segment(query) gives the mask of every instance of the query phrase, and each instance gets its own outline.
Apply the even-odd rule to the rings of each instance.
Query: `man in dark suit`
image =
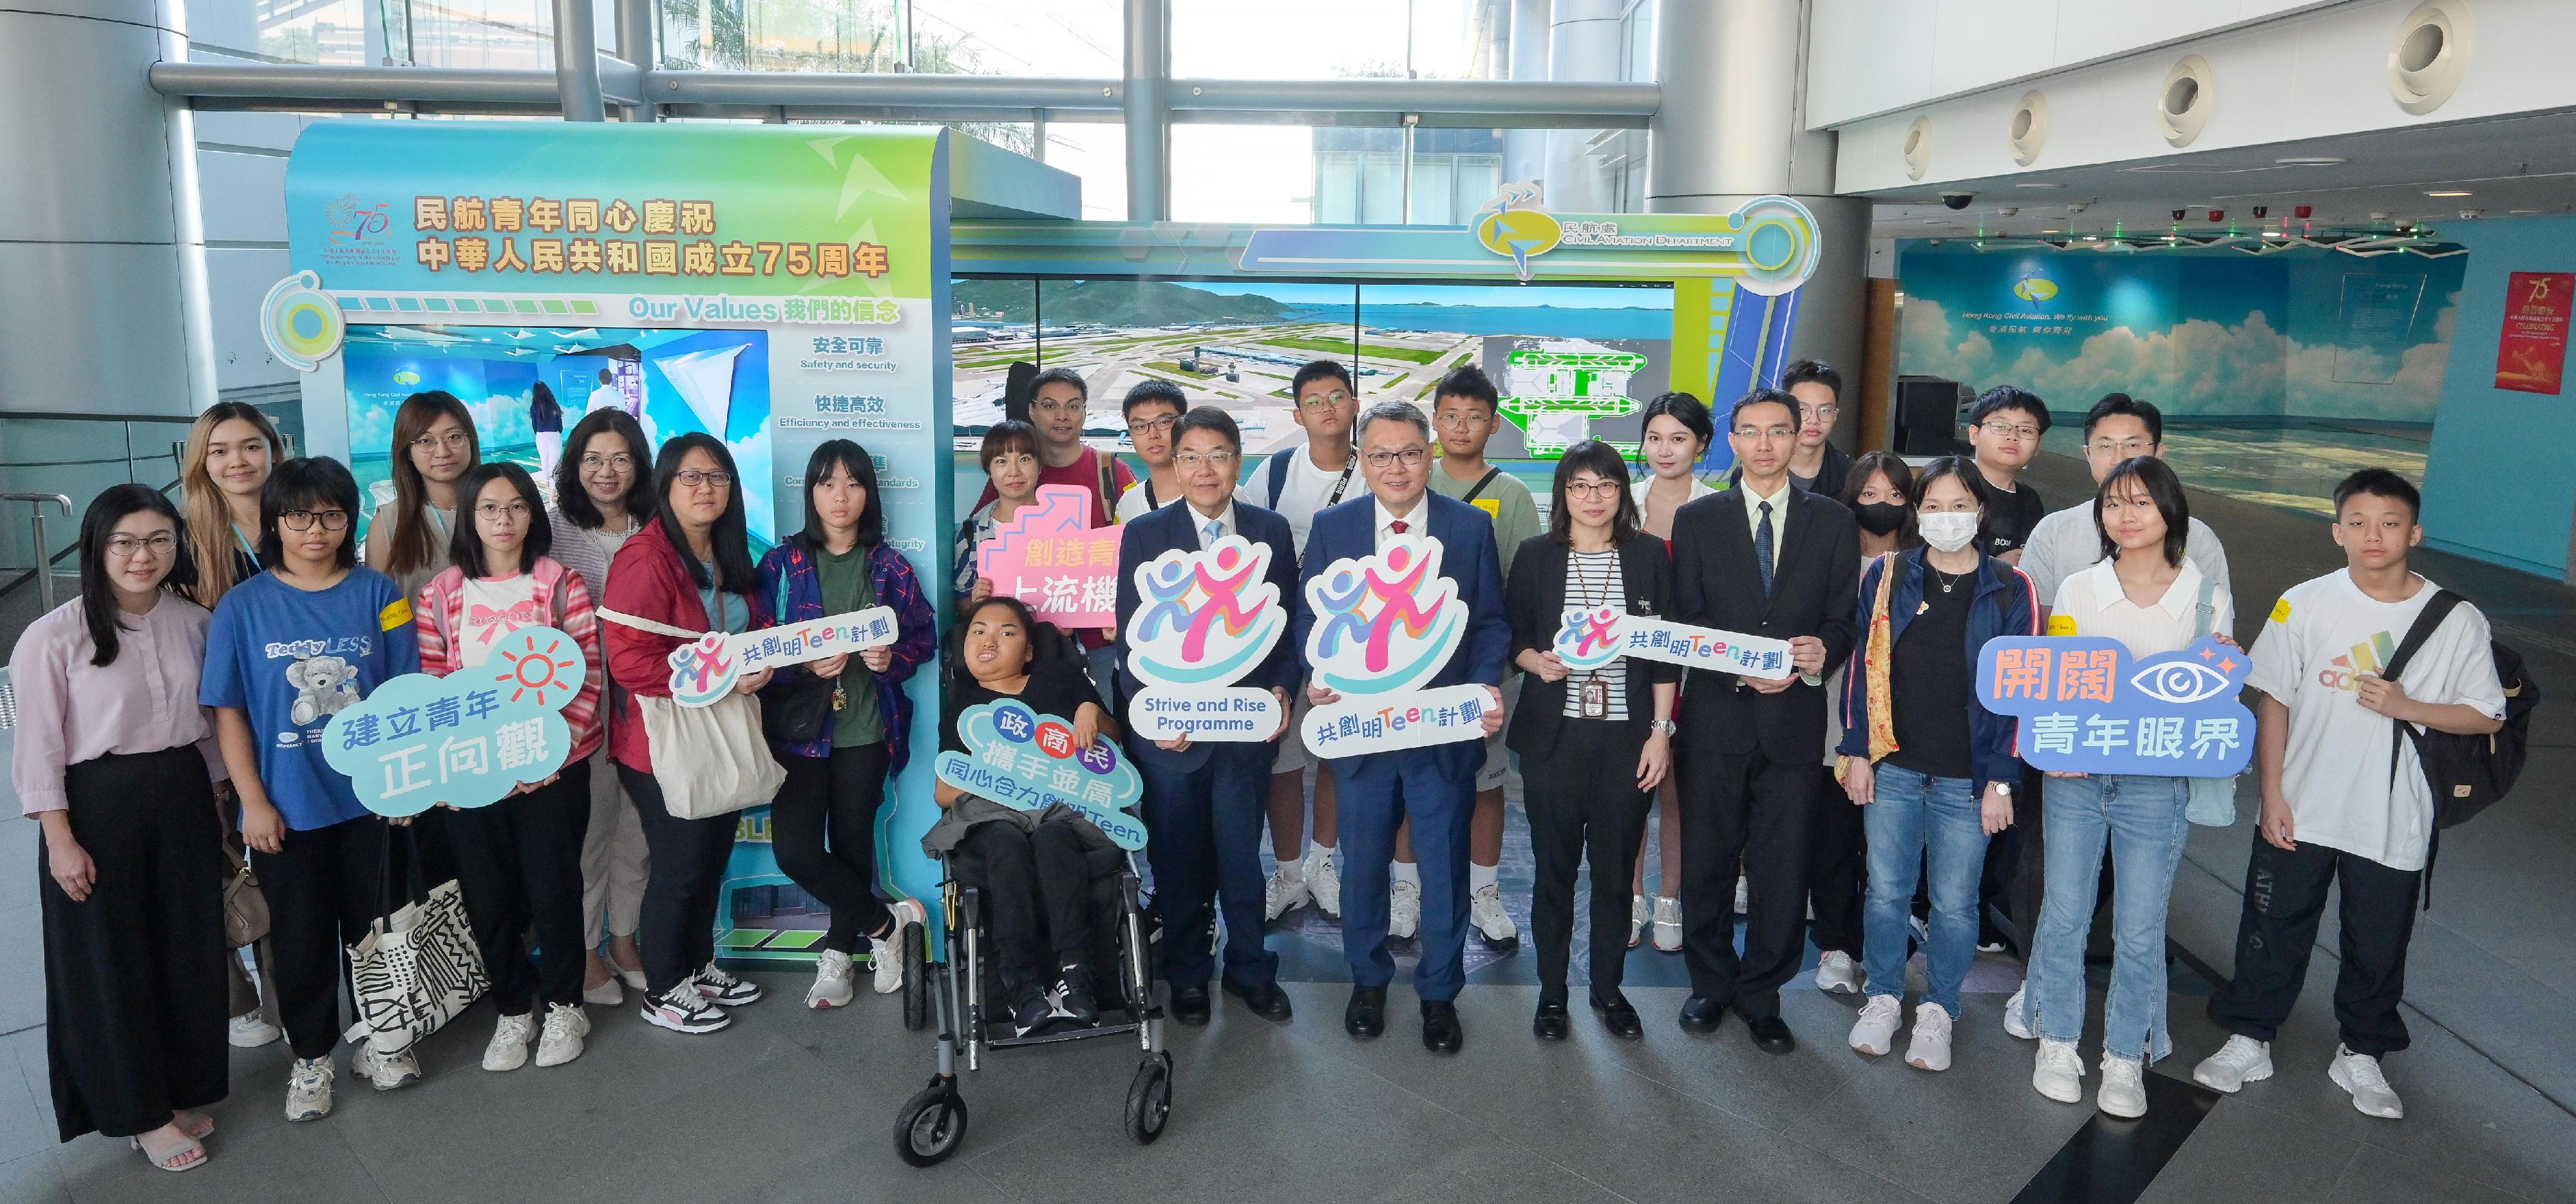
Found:
[[[1174,1019],[1192,1026],[1208,1023],[1213,957],[1207,941],[1211,898],[1221,900],[1226,929],[1224,989],[1262,1018],[1285,1022],[1291,1015],[1290,1000],[1276,984],[1277,956],[1265,947],[1264,886],[1259,855],[1270,769],[1280,733],[1286,730],[1300,663],[1285,630],[1269,654],[1236,685],[1270,690],[1279,704],[1279,726],[1262,742],[1150,741],[1130,717],[1126,744],[1144,789],[1142,808],[1163,931],[1158,971],[1168,984]],[[1269,548],[1267,578],[1291,616],[1301,609],[1292,532],[1283,516],[1234,499],[1241,450],[1238,426],[1223,410],[1202,406],[1179,417],[1173,430],[1176,466],[1185,504],[1157,509],[1126,523],[1120,545],[1117,612],[1121,692],[1130,707],[1145,684],[1128,668],[1128,625],[1141,603],[1135,570],[1167,552],[1204,550],[1230,534]]]
[[[1673,520],[1674,618],[1681,622],[1788,641],[1794,675],[1778,682],[1693,670],[1684,687],[1677,779],[1682,841],[1684,951],[1694,990],[1679,1014],[1684,1029],[1709,1033],[1732,1003],[1766,1052],[1791,1053],[1795,1040],[1779,1015],[1779,989],[1798,969],[1804,946],[1805,867],[1824,749],[1827,699],[1822,684],[1854,647],[1858,552],[1853,516],[1839,504],[1796,488],[1788,472],[1801,418],[1795,397],[1778,389],[1758,389],[1733,405],[1727,435],[1742,471],[1735,487],[1685,504]],[[1740,959],[1734,948],[1732,886],[1740,862],[1751,883],[1745,950]]]
[[[1339,801],[1338,825],[1343,866],[1343,940],[1355,983],[1344,1026],[1354,1037],[1374,1037],[1383,1031],[1385,995],[1395,967],[1387,949],[1390,867],[1397,828],[1408,816],[1422,884],[1421,952],[1414,982],[1421,1001],[1424,1044],[1434,1052],[1454,1053],[1463,1042],[1454,1001],[1463,983],[1463,948],[1470,924],[1469,841],[1477,772],[1485,756],[1480,739],[1333,760]],[[1409,403],[1390,401],[1374,404],[1360,416],[1358,445],[1371,495],[1317,512],[1305,552],[1299,588],[1340,560],[1374,555],[1398,535],[1427,535],[1442,546],[1442,574],[1454,580],[1471,616],[1461,644],[1425,688],[1474,683],[1489,688],[1480,735],[1489,736],[1503,727],[1500,685],[1511,640],[1490,520],[1481,509],[1428,491],[1431,428],[1423,412]],[[1295,645],[1303,658],[1314,619],[1308,607],[1296,612]],[[1312,685],[1308,695],[1317,706],[1339,701],[1338,693]]]

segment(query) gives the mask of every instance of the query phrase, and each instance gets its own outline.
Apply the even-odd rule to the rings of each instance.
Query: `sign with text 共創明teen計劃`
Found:
[[[1442,549],[1438,541],[1414,534],[1387,537],[1379,553],[1337,561],[1306,582],[1307,602],[1315,617],[1305,647],[1311,683],[1341,695],[1337,701],[1313,707],[1299,724],[1300,737],[1317,757],[1332,758],[1484,738],[1481,719],[1498,701],[1492,688],[1474,683],[1426,689],[1464,640],[1470,613],[1455,581],[1440,574]]]
[[[259,318],[272,351],[302,372],[305,453],[345,459],[375,509],[390,493],[394,414],[413,393],[448,392],[471,414],[482,460],[516,462],[543,479],[588,449],[564,446],[586,414],[617,410],[641,427],[648,457],[629,471],[652,474],[651,453],[678,434],[705,434],[728,449],[754,557],[804,524],[803,470],[818,444],[846,437],[888,468],[877,496],[885,543],[908,556],[920,581],[948,581],[950,374],[948,329],[950,165],[959,152],[940,127],[461,121],[318,122],[303,130],[286,166],[289,277],[273,290]],[[902,852],[935,818],[928,756],[914,756],[893,785],[881,862],[890,887],[921,898],[935,895],[936,865]],[[777,911],[736,899],[725,904],[727,956],[810,955],[802,900],[782,898]],[[738,856],[726,886],[794,889],[767,858],[764,811],[752,808],[741,823],[755,866]],[[910,749],[937,744],[936,674],[919,674],[903,687],[913,696]],[[796,917],[770,930],[737,921],[744,912]]]

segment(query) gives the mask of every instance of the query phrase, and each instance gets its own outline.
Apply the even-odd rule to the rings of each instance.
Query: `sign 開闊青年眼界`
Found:
[[[2254,717],[2238,698],[2252,665],[2245,651],[2206,637],[2181,650],[2135,660],[2118,641],[2101,637],[1998,637],[1982,646],[1977,670],[1976,697],[1987,710],[2019,719],[2017,747],[2021,758],[2042,771],[2177,777],[2230,777],[2242,771],[2252,756]]]

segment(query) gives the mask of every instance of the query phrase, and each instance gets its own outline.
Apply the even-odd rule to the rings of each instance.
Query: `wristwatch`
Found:
[[[1998,780],[1989,782],[1989,786],[2003,796],[2009,799],[2015,792],[2014,784]]]
[[[1652,731],[1671,737],[1676,737],[1678,733],[1678,724],[1672,719],[1657,719],[1650,722],[1650,727]]]

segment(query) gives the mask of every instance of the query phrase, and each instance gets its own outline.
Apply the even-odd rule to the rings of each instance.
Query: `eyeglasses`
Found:
[[[1818,421],[1831,422],[1839,415],[1839,405],[1827,403],[1813,406],[1801,406],[1799,412],[1802,421]]]
[[[1494,420],[1489,414],[1471,413],[1455,413],[1436,417],[1435,422],[1441,425],[1453,425],[1472,430],[1486,426]]]
[[[1569,498],[1616,498],[1622,487],[1614,481],[1572,481],[1565,486]]]
[[[2037,427],[2029,424],[2019,424],[2003,421],[1989,421],[1980,425],[1987,433],[1999,437],[2009,437],[2027,440],[2036,439],[2041,433]]]
[[[285,528],[298,531],[310,531],[318,521],[322,530],[329,531],[341,531],[349,525],[350,515],[344,510],[308,510],[299,509],[283,511],[280,515],[280,522]]]
[[[523,501],[515,501],[502,505],[479,504],[475,511],[478,518],[486,520],[521,520],[527,518],[532,512],[529,506]]]
[[[1213,467],[1221,470],[1231,468],[1239,458],[1236,452],[1199,453],[1195,452],[1182,452],[1175,456],[1175,464],[1183,470],[1195,470],[1202,467]]]
[[[2097,440],[2088,444],[2088,450],[2095,454],[2114,455],[2125,459],[2147,454],[2154,445],[2153,441],[2141,437],[2122,441]]]
[[[632,470],[636,462],[629,454],[617,454],[604,456],[594,453],[588,453],[581,458],[580,465],[585,472],[606,469],[621,473]]]
[[[451,449],[462,449],[471,445],[474,437],[470,431],[452,430],[443,436],[428,434],[424,434],[413,439],[410,444],[413,448],[425,451],[433,450],[441,446]]]
[[[1067,401],[1040,400],[1032,403],[1032,412],[1054,416],[1059,416],[1067,414],[1080,414],[1086,410],[1088,403],[1079,399]]]
[[[1423,464],[1428,459],[1428,448],[1416,446],[1397,452],[1367,452],[1364,457],[1370,468],[1382,470],[1399,463],[1409,467]]]
[[[719,488],[726,488],[734,481],[734,474],[722,471],[681,470],[675,474],[675,479],[682,485],[692,488],[709,485]]]
[[[1351,395],[1345,391],[1336,390],[1325,394],[1300,398],[1298,402],[1299,408],[1309,412],[1316,412],[1335,407],[1351,400]]]
[[[109,554],[117,558],[129,560],[147,553],[156,558],[173,553],[178,541],[174,534],[164,532],[143,539],[125,535],[113,535],[105,542]]]
[[[1767,438],[1775,440],[1792,437],[1795,433],[1794,429],[1786,426],[1775,425],[1767,427],[1739,426],[1732,431],[1735,437],[1744,439]]]
[[[1177,421],[1176,414],[1155,419],[1140,420],[1128,422],[1128,428],[1131,434],[1138,436],[1167,433],[1174,427]]]

